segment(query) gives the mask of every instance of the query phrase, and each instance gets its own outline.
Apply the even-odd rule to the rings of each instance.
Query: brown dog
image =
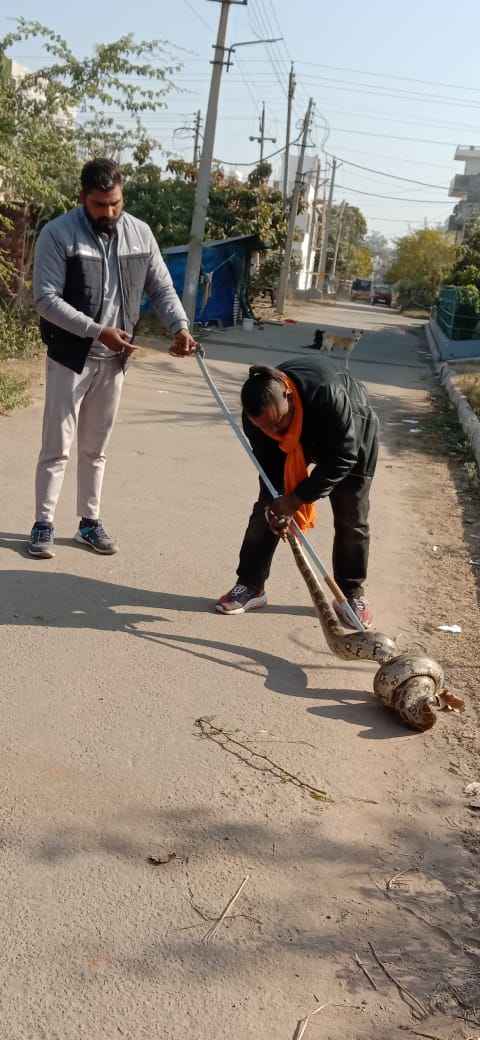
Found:
[[[349,356],[355,345],[363,334],[363,330],[352,330],[352,333],[348,335],[340,335],[332,333],[326,333],[325,330],[317,329],[315,335],[315,346],[323,352],[330,353],[334,347],[341,347],[345,352],[345,368],[348,368],[348,364]]]

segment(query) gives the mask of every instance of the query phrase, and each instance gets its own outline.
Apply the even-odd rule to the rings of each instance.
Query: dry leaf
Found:
[[[158,857],[150,856],[146,859],[148,863],[155,866],[168,864],[171,861],[176,858],[176,852],[171,852],[165,857]]]

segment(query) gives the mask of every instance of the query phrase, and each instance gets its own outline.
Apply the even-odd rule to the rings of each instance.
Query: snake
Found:
[[[342,628],[324,593],[318,578],[307,558],[296,535],[289,529],[286,535],[297,566],[307,586],[328,646],[332,653],[344,660],[363,659],[380,664],[373,681],[374,695],[382,704],[396,713],[405,725],[417,731],[428,731],[436,723],[439,710],[461,710],[464,706],[464,701],[449,691],[445,684],[443,670],[440,664],[430,657],[408,653],[396,654],[395,640],[380,632],[368,630],[347,632]]]

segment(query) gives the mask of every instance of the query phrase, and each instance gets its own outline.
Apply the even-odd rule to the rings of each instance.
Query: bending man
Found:
[[[225,614],[235,614],[263,606],[266,602],[265,584],[284,523],[294,517],[302,529],[314,526],[316,500],[329,497],[334,517],[333,574],[353,611],[366,628],[371,624],[371,613],[364,594],[369,548],[369,494],[378,454],[378,418],[372,409],[365,386],[344,371],[339,372],[331,359],[318,358],[313,360],[295,359],[284,363],[277,369],[259,365],[252,366],[241,392],[243,411],[243,427],[256,457],[280,496],[274,500],[260,479],[260,496],[253,508],[240,552],[237,584],[216,603],[217,610]],[[348,618],[335,600],[334,606],[341,621],[348,626]]]

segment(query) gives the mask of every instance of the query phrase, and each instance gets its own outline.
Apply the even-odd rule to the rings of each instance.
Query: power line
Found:
[[[440,104],[455,107],[465,107],[476,110],[480,106],[480,101],[475,101],[462,98],[448,98],[441,95],[427,94],[419,92],[399,90],[395,91],[389,91],[371,84],[365,84],[354,81],[339,80],[327,77],[306,77],[308,85],[316,84],[323,86],[333,84],[335,90],[373,95],[413,100],[417,103],[422,101],[431,104]]]
[[[317,68],[324,68],[333,71],[350,72],[356,74],[365,75],[377,78],[393,79],[406,82],[419,83],[427,85],[438,86],[454,89],[463,89],[469,92],[475,92],[480,93],[480,88],[467,86],[462,84],[452,84],[439,81],[431,81],[393,74],[381,73],[374,73],[369,71],[337,66],[324,65],[312,62],[300,61],[296,64],[303,65],[313,66]]]
[[[399,202],[416,203],[428,205],[433,204],[437,205],[444,204],[451,206],[451,201],[447,199],[445,200],[409,199],[399,196],[392,196],[355,189],[344,185],[342,190],[346,192],[348,191],[357,194],[365,195],[377,198],[390,199],[388,200]]]
[[[397,141],[403,141],[413,143],[418,143],[428,145],[432,144],[453,147],[458,147],[458,140],[454,142],[450,141],[419,138],[414,138],[401,135],[394,135],[383,133],[377,133],[369,131],[362,131],[349,128],[348,129],[335,127],[331,127],[331,130],[341,133],[353,134],[363,136],[378,137],[384,139],[391,139]]]
[[[342,159],[341,161],[350,166],[384,177],[399,180],[421,186],[438,189],[445,189],[445,185],[433,184],[416,180],[413,179],[387,173],[370,168],[368,168],[354,162]],[[330,153],[326,153],[330,158],[334,158]]]
[[[187,0],[182,0],[186,5],[198,19],[200,21],[214,34],[216,29],[210,25],[197,11],[191,3]]]

